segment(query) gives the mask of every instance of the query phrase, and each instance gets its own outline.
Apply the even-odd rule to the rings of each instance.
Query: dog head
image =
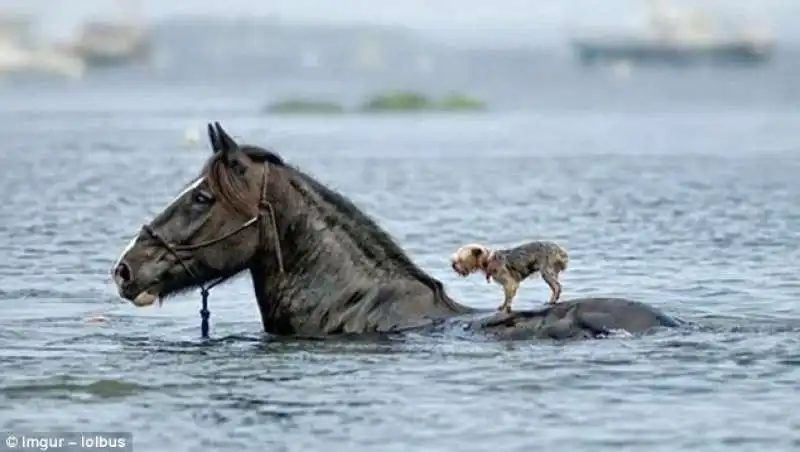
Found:
[[[454,271],[458,274],[465,277],[472,273],[485,268],[488,256],[490,255],[490,250],[485,246],[478,244],[469,244],[459,248],[451,257],[451,265]]]

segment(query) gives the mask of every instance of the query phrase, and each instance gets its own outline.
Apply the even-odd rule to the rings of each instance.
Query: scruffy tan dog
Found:
[[[551,289],[551,296],[548,303],[552,304],[557,302],[563,289],[558,279],[559,273],[567,269],[568,257],[566,250],[555,243],[546,241],[535,241],[526,243],[516,247],[500,250],[492,250],[485,246],[478,244],[470,244],[460,247],[451,257],[451,264],[454,271],[464,277],[478,271],[484,271],[487,283],[493,280],[503,287],[505,299],[497,310],[510,312],[512,301],[516,294],[521,282],[537,272],[541,273],[543,279]]]

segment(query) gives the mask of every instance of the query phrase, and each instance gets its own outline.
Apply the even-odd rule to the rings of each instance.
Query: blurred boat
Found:
[[[147,34],[139,27],[127,24],[102,22],[89,22],[84,27],[77,42],[73,47],[73,51],[83,59],[88,66],[95,67],[121,66],[137,62],[145,61],[149,56],[150,50],[150,44]]]
[[[720,65],[757,65],[767,63],[772,57],[774,44],[773,39],[763,31],[736,26],[725,32],[720,31],[704,13],[677,7],[664,1],[651,0],[649,4],[649,29],[644,33],[597,33],[571,39],[571,45],[580,62],[585,65],[600,63],[626,61],[636,64],[656,64],[679,65],[703,64]]]
[[[113,20],[101,20],[89,21],[83,25],[77,39],[70,47],[72,52],[82,58],[88,67],[100,67],[123,66],[147,60],[151,52],[151,41],[148,28],[143,25],[140,12],[140,1],[128,1],[128,10],[124,15],[127,19]]]
[[[5,15],[0,17],[0,75],[23,74],[42,74],[63,76],[71,78],[81,78],[85,70],[85,65],[81,58],[74,56],[69,52],[54,46],[38,46],[32,43],[30,36],[30,18],[23,16],[13,16]]]

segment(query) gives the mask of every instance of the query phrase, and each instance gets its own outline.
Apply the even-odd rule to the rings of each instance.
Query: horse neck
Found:
[[[253,261],[250,270],[264,326],[267,331],[278,334],[296,334],[300,325],[311,325],[311,330],[316,325],[332,322],[330,318],[358,308],[360,304],[374,303],[376,299],[363,296],[373,290],[389,287],[409,298],[423,314],[452,315],[469,312],[470,309],[457,303],[446,294],[441,283],[412,264],[391,260],[378,262],[367,255],[357,242],[366,237],[355,237],[325,227],[313,217],[292,222],[291,228],[298,237],[315,237],[311,240],[299,239],[282,247],[284,274],[279,273],[274,251],[259,251]],[[402,303],[406,300],[393,299],[388,302]],[[391,256],[392,252],[384,252],[380,256]]]

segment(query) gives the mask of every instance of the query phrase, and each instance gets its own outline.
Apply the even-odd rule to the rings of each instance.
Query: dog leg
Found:
[[[519,283],[515,281],[509,281],[503,285],[504,293],[504,301],[498,309],[498,310],[503,312],[510,313],[512,301],[516,294],[519,286]]]
[[[555,304],[561,296],[562,286],[558,280],[557,275],[553,273],[550,269],[542,269],[541,274],[542,278],[547,284],[551,290],[551,296],[549,300],[548,299],[548,304]]]

